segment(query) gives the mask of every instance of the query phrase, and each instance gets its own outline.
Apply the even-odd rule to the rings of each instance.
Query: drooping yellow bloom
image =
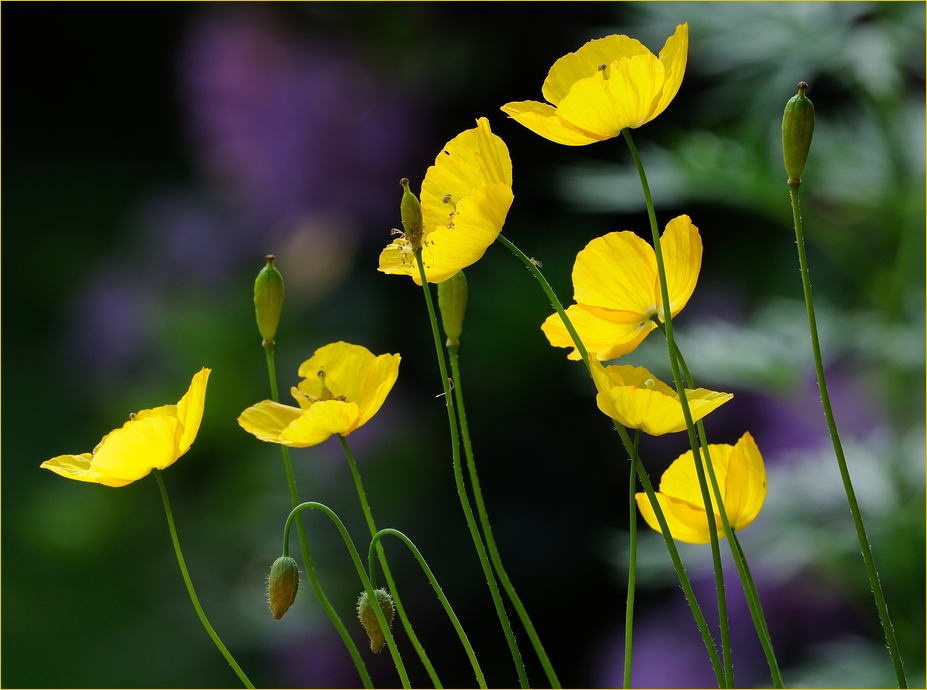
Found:
[[[588,42],[576,52],[567,54],[554,63],[542,87],[543,96],[552,105],[531,101],[509,103],[501,108],[514,119],[539,135],[557,143],[574,146],[585,145],[617,136],[623,128],[638,128],[661,114],[677,93],[685,71],[688,47],[688,25],[678,25],[674,34],[668,38],[658,58],[637,40],[624,35],[614,35]]]
[[[153,469],[165,469],[188,451],[197,434],[203,414],[207,382],[211,369],[204,368],[193,377],[187,392],[176,405],[167,405],[142,411],[130,416],[130,420],[104,437],[92,452],[79,455],[63,455],[44,462],[41,466],[69,479],[98,483],[112,487],[124,486],[145,476]]]
[[[441,283],[481,258],[487,247],[493,243],[500,232],[513,199],[512,186],[512,165],[508,150],[502,139],[492,133],[487,118],[478,118],[476,128],[467,130],[448,142],[426,173],[421,190],[421,208],[423,220],[422,256],[428,282]],[[407,275],[420,285],[421,281],[411,241],[402,234],[383,250],[380,256],[378,270],[385,273]]]
[[[590,357],[591,375],[598,391],[596,402],[602,412],[626,427],[637,429],[654,436],[682,431],[686,426],[678,393],[652,375],[646,368],[627,365],[613,365],[606,368],[594,357]],[[699,388],[685,390],[693,422],[697,421],[732,398],[732,394]]]
[[[709,444],[710,456],[730,525],[735,532],[746,528],[760,512],[767,492],[767,484],[764,462],[756,443],[750,433],[746,433],[734,446],[727,444]],[[657,496],[673,538],[688,543],[701,544],[710,542],[705,506],[698,481],[691,450],[678,457],[663,474]],[[649,500],[645,493],[637,493],[636,498],[639,510],[650,527],[657,531],[661,530]],[[713,492],[711,500],[719,537],[724,537],[723,527]]]
[[[318,349],[313,356],[301,365],[298,372],[304,380],[290,390],[300,407],[293,407],[265,400],[246,409],[238,419],[240,426],[261,440],[296,447],[307,447],[321,443],[334,434],[346,436],[367,422],[380,408],[398,377],[400,354],[375,356],[364,347],[343,342],[336,342]]]
[[[572,275],[576,304],[567,308],[567,313],[587,351],[596,352],[600,361],[609,361],[634,350],[656,325],[651,319],[654,314],[663,317],[663,303],[654,251],[649,244],[631,231],[610,233],[591,241],[577,256]],[[684,307],[693,293],[698,277],[702,258],[702,244],[698,229],[686,214],[668,222],[661,240],[672,317],[677,315]],[[577,361],[581,358],[559,315],[555,313],[544,322],[541,328],[553,346],[574,348],[568,357]]]

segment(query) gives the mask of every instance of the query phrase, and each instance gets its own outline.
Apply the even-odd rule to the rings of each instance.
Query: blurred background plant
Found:
[[[177,396],[199,366],[213,368],[203,425],[195,447],[165,475],[192,576],[214,626],[258,686],[351,687],[359,681],[346,651],[308,588],[281,622],[267,611],[263,581],[276,555],[289,500],[277,449],[251,440],[234,420],[269,391],[250,293],[265,253],[275,253],[288,288],[277,344],[277,370],[283,389],[296,382],[296,369],[318,346],[341,339],[404,356],[399,381],[381,413],[351,438],[378,521],[405,531],[423,552],[459,613],[492,686],[517,682],[455,496],[425,311],[415,285],[376,273],[376,257],[398,220],[399,178],[419,181],[442,144],[484,115],[512,150],[516,196],[505,234],[539,261],[563,300],[569,302],[572,258],[591,238],[613,230],[647,231],[642,196],[625,146],[561,147],[539,139],[498,112],[507,101],[534,98],[553,60],[594,38],[617,32],[635,36],[655,51],[677,23],[689,21],[691,42],[686,79],[671,107],[637,136],[661,222],[686,212],[701,229],[706,254],[699,286],[678,324],[678,339],[699,385],[735,392],[735,400],[705,421],[713,442],[732,443],[750,429],[767,459],[770,490],[764,511],[742,538],[756,575],[787,685],[841,687],[891,685],[892,675],[820,409],[807,335],[779,137],[782,108],[800,79],[809,82],[818,122],[802,189],[805,227],[831,393],[912,686],[924,684],[924,4],[915,3],[620,3],[460,4],[403,3],[34,5],[8,2],[4,45],[4,358],[2,684],[17,687],[230,686],[235,680],[195,619],[177,570],[153,481],[116,489],[63,481],[37,466],[56,454],[86,450],[134,410]],[[471,300],[460,351],[470,420],[483,488],[503,559],[566,686],[620,686],[623,613],[600,603],[624,599],[627,519],[623,499],[627,466],[580,367],[547,344],[538,327],[551,310],[532,280],[500,246],[467,271]],[[643,538],[634,684],[690,687],[711,670],[660,542]],[[407,608],[446,686],[472,685],[470,666],[433,593],[409,555],[387,544]],[[349,471],[336,443],[293,453],[302,498],[332,505],[359,539],[365,532]],[[350,627],[359,586],[332,526],[308,519],[320,580]],[[743,603],[731,583],[738,685],[768,685],[767,673]],[[655,477],[686,447],[682,435],[645,441],[642,454]],[[708,607],[712,590],[706,549],[682,551]],[[653,337],[627,359],[665,376],[663,343]],[[366,656],[377,685],[398,683],[389,658]],[[525,645],[529,675],[537,685],[544,676]],[[411,663],[413,684],[428,684],[424,670]]]

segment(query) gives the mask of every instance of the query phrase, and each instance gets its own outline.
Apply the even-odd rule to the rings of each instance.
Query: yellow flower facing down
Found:
[[[240,426],[261,440],[296,447],[307,447],[321,443],[334,434],[346,436],[367,422],[380,408],[397,379],[400,355],[387,354],[375,356],[364,347],[343,342],[336,342],[318,349],[313,356],[301,365],[298,373],[304,379],[290,391],[300,407],[293,407],[265,400],[246,409],[238,418]]]
[[[421,207],[423,223],[422,257],[428,282],[439,284],[479,260],[500,233],[513,199],[512,186],[512,165],[508,150],[502,139],[492,133],[487,118],[478,118],[476,128],[467,130],[448,142],[426,173],[421,190]],[[388,274],[408,275],[420,286],[421,281],[411,241],[401,233],[380,255],[378,270]]]
[[[193,377],[187,392],[176,405],[167,405],[135,413],[122,427],[107,434],[91,453],[59,456],[45,462],[41,466],[69,479],[97,483],[112,487],[124,486],[145,476],[153,469],[165,469],[188,451],[197,434],[203,414],[207,382],[211,369],[204,368]]]
[[[659,56],[655,56],[637,40],[624,35],[614,35],[590,41],[574,53],[570,53],[555,62],[542,86],[542,93],[549,104],[530,101],[508,103],[501,108],[508,115],[537,134],[557,143],[574,146],[585,145],[617,136],[623,128],[638,128],[661,114],[677,93],[685,72],[688,47],[688,25],[677,25],[674,34],[668,38]]]
[[[613,365],[606,368],[594,357],[590,357],[591,375],[598,391],[596,402],[601,411],[627,428],[639,429],[653,436],[685,430],[686,426],[679,396],[676,391],[657,379],[646,368],[627,365]],[[732,398],[732,394],[699,388],[685,390],[693,421],[697,421]]]
[[[767,483],[763,459],[752,435],[747,433],[733,446],[726,444],[709,444],[710,456],[730,526],[736,532],[748,526],[760,512],[767,492]],[[705,506],[698,481],[691,450],[678,457],[663,474],[657,496],[673,538],[687,543],[704,544],[710,541]],[[650,527],[657,531],[662,532],[649,500],[645,493],[637,493],[636,498],[639,510]],[[713,491],[711,500],[719,537],[725,536]]]
[[[651,320],[652,315],[663,316],[663,303],[654,251],[648,243],[631,231],[610,233],[591,241],[577,256],[572,275],[576,304],[567,308],[567,314],[588,351],[596,353],[600,362],[614,359],[634,350],[657,325]],[[686,214],[669,221],[661,238],[671,312],[674,317],[685,307],[695,288],[701,266],[702,244],[698,229]],[[544,322],[541,328],[553,346],[574,348],[567,358],[577,360],[581,357],[559,315],[555,313]]]

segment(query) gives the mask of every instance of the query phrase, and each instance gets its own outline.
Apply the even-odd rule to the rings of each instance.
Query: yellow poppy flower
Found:
[[[509,116],[539,135],[557,143],[574,146],[585,145],[617,136],[623,129],[640,127],[662,113],[677,93],[685,72],[688,46],[688,25],[677,25],[674,35],[668,38],[658,58],[637,40],[624,35],[614,35],[588,42],[575,53],[570,53],[555,62],[542,87],[543,96],[552,105],[531,101],[509,103],[501,108]]]
[[[596,402],[601,412],[629,428],[640,429],[646,433],[654,436],[682,431],[686,426],[678,393],[652,375],[646,368],[627,365],[613,365],[606,368],[594,356],[590,360],[592,378],[598,391]],[[732,394],[699,388],[685,390],[693,422],[697,421],[732,398]]]
[[[508,150],[502,139],[492,133],[487,118],[478,118],[476,128],[467,130],[448,142],[426,173],[421,190],[421,208],[423,220],[422,257],[428,282],[439,284],[479,260],[500,233],[513,199],[512,186],[512,165]],[[411,242],[403,234],[383,250],[379,258],[379,271],[389,274],[409,275],[420,286],[421,281]]]
[[[747,433],[733,446],[726,444],[709,444],[710,456],[730,525],[735,532],[744,529],[754,520],[761,510],[767,491],[766,473],[762,456],[751,434]],[[678,457],[663,474],[657,496],[673,538],[687,543],[704,544],[710,541],[705,507],[698,481],[691,450]],[[636,498],[639,510],[650,527],[659,532],[660,528],[649,500],[645,493],[637,493]],[[724,537],[722,524],[713,492],[711,499],[719,536]]]
[[[130,420],[104,437],[92,452],[79,455],[63,455],[44,462],[41,466],[69,479],[98,483],[112,487],[124,486],[145,476],[153,469],[165,469],[188,451],[197,434],[203,414],[207,382],[211,369],[204,368],[193,377],[187,392],[176,405],[167,405],[130,415]]]
[[[238,419],[240,426],[261,440],[296,447],[309,447],[325,441],[333,434],[346,436],[367,422],[380,408],[397,378],[400,354],[375,356],[364,347],[337,341],[318,349],[313,356],[301,365],[298,372],[304,380],[290,390],[300,407],[293,407],[265,400],[245,410]]]
[[[587,351],[596,352],[600,362],[614,359],[634,350],[656,325],[650,318],[655,314],[662,318],[663,304],[654,251],[649,244],[631,231],[610,233],[591,241],[577,256],[572,275],[576,304],[567,308],[567,313]],[[661,238],[672,317],[677,315],[684,307],[693,293],[699,274],[702,256],[702,245],[698,229],[686,214],[669,221]],[[574,348],[567,358],[579,361],[580,356],[559,315],[555,313],[544,322],[541,328],[553,346]]]

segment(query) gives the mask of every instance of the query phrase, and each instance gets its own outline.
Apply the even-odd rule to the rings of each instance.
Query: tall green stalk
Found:
[[[633,616],[636,582],[637,538],[636,476],[635,465],[632,459],[629,483],[629,556],[628,579],[628,590],[626,608],[625,633],[624,688],[630,688],[632,665],[632,644]],[[633,442],[635,456],[638,452],[641,435],[640,428],[635,431]]]

